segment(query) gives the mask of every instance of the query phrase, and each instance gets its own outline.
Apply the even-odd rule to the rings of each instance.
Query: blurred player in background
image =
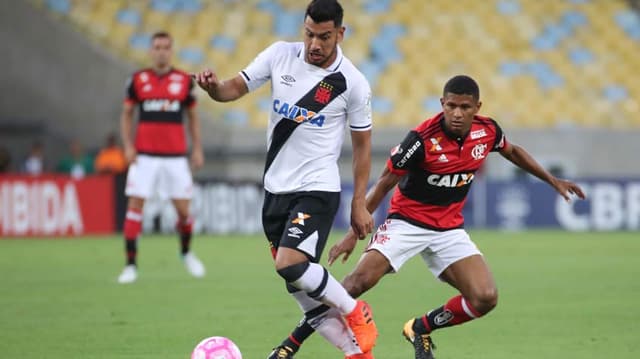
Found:
[[[308,320],[303,329],[311,333],[313,326],[329,341],[344,352],[347,358],[372,358],[371,350],[377,337],[377,332],[370,308],[365,302],[353,299],[342,286],[319,262],[340,202],[340,180],[337,163],[342,146],[346,125],[350,127],[353,151],[354,193],[351,205],[351,228],[358,237],[363,238],[373,229],[373,220],[365,205],[366,188],[370,172],[371,150],[371,126],[370,87],[366,79],[343,54],[338,44],[342,41],[345,29],[342,25],[343,9],[336,0],[314,0],[307,7],[304,20],[304,43],[276,42],[258,55],[255,60],[235,77],[221,82],[213,71],[207,70],[195,75],[197,82],[214,100],[223,102],[236,100],[271,80],[272,96],[272,109],[268,126],[268,150],[264,174],[265,197],[262,216],[264,231],[271,246],[277,272],[285,280],[287,289],[297,301]],[[281,346],[274,349],[268,358],[293,358],[293,350],[289,347]]]
[[[414,347],[416,359],[433,359],[433,345],[430,334],[435,330],[463,323],[485,315],[496,306],[498,296],[493,277],[481,253],[463,228],[462,209],[475,174],[484,162],[489,152],[497,152],[520,168],[546,182],[568,201],[572,194],[584,199],[583,190],[574,183],[554,177],[534,160],[522,147],[508,142],[501,128],[493,119],[478,115],[481,105],[478,85],[471,77],[461,75],[452,78],[445,85],[441,102],[443,111],[412,129],[399,146],[392,149],[387,165],[377,182],[366,196],[367,210],[374,212],[390,190],[395,187],[387,219],[377,230],[353,272],[342,281],[351,296],[357,297],[373,287],[385,274],[397,272],[406,261],[416,255],[421,256],[434,276],[456,288],[460,293],[443,305],[407,322],[403,329],[403,335]],[[358,236],[350,230],[343,240],[332,247],[329,256],[330,264],[342,256],[343,263],[354,250]],[[307,337],[294,332],[299,344]]]
[[[128,172],[125,192],[128,197],[128,205],[124,225],[127,264],[118,278],[118,283],[131,283],[137,279],[137,242],[142,226],[142,212],[145,201],[156,192],[171,199],[178,215],[177,230],[180,236],[181,256],[188,271],[195,277],[203,277],[206,269],[190,248],[192,233],[192,220],[190,216],[190,200],[192,196],[193,184],[190,167],[186,157],[187,143],[183,121],[183,113],[188,119],[187,128],[191,138],[192,151],[191,156],[191,166],[195,169],[200,168],[204,163],[195,98],[192,93],[193,83],[190,75],[171,67],[172,45],[172,38],[167,32],[159,32],[152,35],[150,53],[152,67],[135,72],[129,80],[121,118],[121,133],[126,159],[130,164]],[[134,142],[132,134],[133,113],[137,106],[139,115]]]

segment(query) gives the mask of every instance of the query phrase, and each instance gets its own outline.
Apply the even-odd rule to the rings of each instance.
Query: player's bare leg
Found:
[[[430,335],[432,331],[443,328],[461,324],[479,317],[491,311],[497,305],[497,289],[492,275],[482,255],[473,255],[462,259],[452,264],[439,277],[460,291],[460,295],[451,298],[446,304],[427,313],[423,316],[408,321],[403,330],[403,335],[414,344],[417,359],[426,359],[433,358],[432,351],[434,347]]]
[[[128,197],[128,205],[123,228],[125,242],[126,260],[126,265],[122,272],[118,278],[118,282],[122,284],[135,282],[137,278],[137,243],[142,227],[142,212],[145,200],[139,197]]]
[[[180,237],[181,255],[186,268],[192,276],[199,278],[203,277],[206,271],[202,263],[191,250],[192,230],[193,221],[190,215],[190,199],[173,199],[172,201],[178,215],[178,223],[175,225]]]

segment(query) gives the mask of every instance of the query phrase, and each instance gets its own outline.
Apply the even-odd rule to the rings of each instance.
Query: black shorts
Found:
[[[275,194],[265,191],[262,213],[262,221],[265,234],[273,249],[283,247],[295,249],[307,255],[310,261],[315,263],[319,262],[322,253],[326,244],[328,236],[340,203],[340,192],[327,192],[319,191],[299,192],[288,194]]]

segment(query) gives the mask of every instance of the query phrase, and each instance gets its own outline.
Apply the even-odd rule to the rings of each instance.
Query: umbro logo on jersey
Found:
[[[300,212],[298,212],[297,216],[298,217],[294,219],[293,218],[292,223],[297,224],[304,226],[305,224],[305,219],[307,219],[311,217],[310,215]]]
[[[445,154],[443,154],[438,158],[438,162],[440,162],[445,163],[449,161]]]
[[[316,112],[300,107],[296,105],[291,105],[286,102],[282,102],[278,99],[274,99],[273,104],[273,111],[282,116],[286,118],[294,121],[299,123],[306,122],[317,125],[318,127],[322,127],[324,123],[325,117],[324,115],[318,114]]]
[[[432,174],[427,177],[427,183],[434,186],[439,187],[444,187],[451,188],[462,187],[466,185],[470,185],[474,178],[475,177],[473,173],[457,173],[455,174],[446,174],[442,175],[438,174]]]
[[[290,87],[292,87],[294,82],[296,81],[294,77],[290,75],[282,75],[281,77],[282,81],[280,81],[280,84]]]
[[[288,236],[296,238],[300,238],[300,234],[304,233],[303,232],[303,231],[296,227],[291,227],[287,230],[289,231]]]
[[[432,152],[437,151],[441,151],[442,149],[442,148],[439,144],[440,140],[441,142],[442,137],[438,137],[436,138],[430,138],[430,143],[431,141],[432,145],[429,151]]]

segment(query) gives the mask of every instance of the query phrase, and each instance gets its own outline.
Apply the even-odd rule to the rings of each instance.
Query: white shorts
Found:
[[[482,254],[464,229],[456,229],[444,231],[436,231],[423,228],[398,219],[387,219],[384,224],[380,225],[368,244],[366,251],[377,250],[388,259],[394,272],[398,271],[404,263],[419,253],[435,277],[439,278],[443,271],[456,261],[477,254]]]
[[[191,199],[193,191],[193,181],[187,159],[184,157],[166,157],[142,155],[138,155],[135,162],[130,165],[128,170],[125,194],[130,197],[139,197],[144,199],[148,199],[156,193],[160,198],[181,199]]]

